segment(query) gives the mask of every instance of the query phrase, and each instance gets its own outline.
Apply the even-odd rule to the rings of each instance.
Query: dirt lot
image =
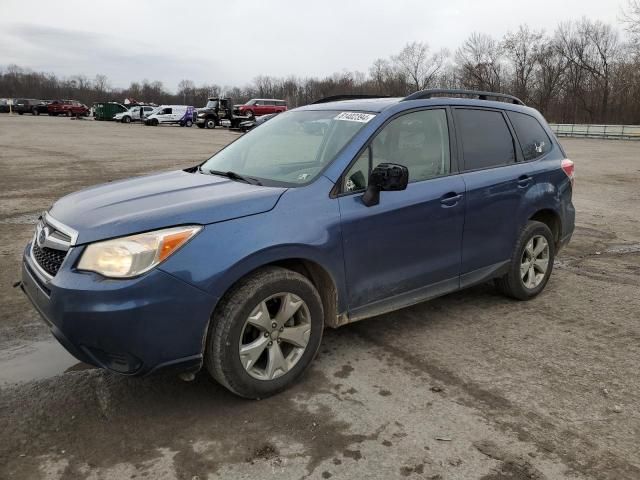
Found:
[[[640,142],[564,139],[563,143],[577,167],[577,227],[572,243],[560,255],[546,292],[525,304],[505,299],[487,285],[326,333],[318,358],[302,382],[284,394],[262,401],[239,400],[201,374],[189,384],[169,375],[140,379],[123,378],[79,364],[58,347],[19,289],[10,288],[19,276],[20,253],[31,236],[36,215],[61,195],[89,185],[138,174],[193,165],[236,137],[235,133],[173,127],[154,128],[58,118],[1,115],[0,124],[0,478],[31,479],[202,479],[297,478],[386,479],[640,479]]]

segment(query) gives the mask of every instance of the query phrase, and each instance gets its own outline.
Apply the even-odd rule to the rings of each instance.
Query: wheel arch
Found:
[[[342,324],[338,321],[339,315],[339,293],[337,284],[333,276],[328,269],[315,259],[303,256],[287,257],[284,256],[280,258],[270,258],[258,263],[244,268],[236,269],[236,272],[242,272],[233,276],[233,280],[220,297],[214,309],[214,313],[222,298],[226,295],[243,279],[266,267],[274,266],[284,268],[300,274],[306,277],[314,286],[318,292],[322,300],[324,315],[324,322],[326,326],[332,327],[336,327]]]
[[[538,221],[547,225],[552,232],[556,249],[556,251],[560,243],[562,230],[562,224],[560,216],[557,212],[549,208],[543,208],[530,215],[529,220],[532,221]]]

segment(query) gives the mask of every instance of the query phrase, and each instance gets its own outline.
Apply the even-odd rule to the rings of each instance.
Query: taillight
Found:
[[[563,159],[561,165],[561,167],[570,180],[572,185],[574,184],[575,173],[575,169],[574,162],[568,159]]]

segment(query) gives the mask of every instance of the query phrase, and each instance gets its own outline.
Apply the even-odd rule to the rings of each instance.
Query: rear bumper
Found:
[[[121,280],[108,279],[92,273],[76,272],[64,266],[51,281],[44,283],[33,266],[28,246],[23,257],[22,270],[22,289],[49,327],[55,338],[73,355],[81,361],[125,375],[141,375],[169,367],[184,370],[198,370],[202,363],[203,345],[210,316],[215,301],[214,297],[161,270],[155,269],[135,279]],[[82,248],[70,251],[65,264],[73,264]]]

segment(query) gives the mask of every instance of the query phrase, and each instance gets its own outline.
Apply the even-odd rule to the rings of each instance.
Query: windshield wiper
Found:
[[[206,170],[201,170],[201,172],[205,172],[211,174],[226,177],[230,179],[244,182],[249,184],[256,185],[263,185],[260,181],[252,177],[244,176],[235,172],[231,171]]]

